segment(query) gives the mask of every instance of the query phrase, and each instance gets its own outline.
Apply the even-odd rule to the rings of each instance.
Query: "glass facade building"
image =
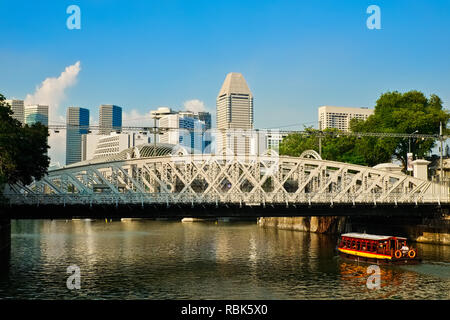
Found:
[[[121,131],[122,127],[122,108],[118,106],[114,105],[101,105],[99,111],[99,134],[104,134],[108,135],[110,133],[114,131]]]
[[[24,109],[24,116],[25,124],[31,125],[39,122],[40,123],[46,126],[48,126],[48,106],[44,105],[27,105]]]
[[[89,121],[89,110],[84,108],[74,107],[69,107],[67,110],[67,117],[66,152],[66,164],[71,164],[82,160],[82,135],[88,133]]]

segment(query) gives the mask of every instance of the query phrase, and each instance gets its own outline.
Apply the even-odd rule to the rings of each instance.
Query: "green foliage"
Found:
[[[299,156],[306,150],[314,150],[319,152],[319,140],[321,138],[322,151],[321,155],[323,159],[335,161],[366,165],[365,158],[356,152],[355,148],[358,139],[357,137],[345,136],[339,135],[339,131],[335,129],[327,129],[323,131],[320,138],[319,137],[320,131],[309,127],[305,129],[305,134],[296,133],[290,134],[280,143],[279,152],[282,155]]]
[[[447,123],[450,118],[449,112],[443,109],[441,98],[433,94],[428,98],[422,93],[418,91],[410,91],[403,94],[395,91],[382,94],[378,100],[375,107],[374,114],[365,121],[351,121],[351,131],[358,132],[404,133],[409,134],[416,132],[419,134],[439,134],[439,126],[441,121],[445,132]],[[428,155],[433,147],[435,146],[436,140],[430,139],[421,139],[395,138],[365,138],[363,142],[365,143],[365,150],[369,152],[371,147],[374,153],[380,152],[385,154],[389,154],[406,165],[406,155],[409,151],[409,146],[411,141],[411,151],[418,158],[422,158]]]
[[[439,134],[439,123],[442,122],[445,135],[447,132],[446,125],[450,117],[449,111],[443,110],[441,98],[433,94],[427,99],[422,92],[410,91],[405,93],[389,92],[381,95],[376,104],[374,112],[366,121],[353,119],[350,124],[352,132],[401,133],[411,134],[417,130],[419,134]],[[322,135],[322,159],[372,166],[385,162],[389,162],[395,158],[406,164],[406,154],[409,148],[409,139],[401,138],[390,138],[342,136],[338,137],[338,130],[332,129],[325,129]],[[279,152],[283,155],[298,156],[304,151],[310,149],[319,151],[319,131],[311,128],[306,128],[304,136],[298,133],[292,134],[285,138],[280,145]],[[426,156],[434,146],[436,141],[431,139],[411,139],[411,151],[419,158]]]
[[[47,127],[41,124],[26,125],[22,126],[20,122],[11,117],[12,113],[10,106],[6,104],[4,96],[0,94],[0,186],[6,183],[11,184],[19,182],[25,185],[31,183],[35,179],[39,179],[46,174],[49,163],[49,159],[46,153],[49,147],[47,144],[48,132]]]

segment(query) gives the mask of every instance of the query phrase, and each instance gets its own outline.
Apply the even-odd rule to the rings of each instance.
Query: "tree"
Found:
[[[449,111],[443,109],[441,98],[433,94],[427,99],[424,94],[418,91],[410,91],[403,94],[395,91],[382,94],[376,103],[374,113],[365,120],[352,119],[350,127],[353,132],[369,133],[405,133],[410,134],[416,132],[423,134],[438,134],[440,121],[443,125],[444,133],[448,132],[446,125],[450,117]],[[398,158],[406,168],[406,155],[409,150],[410,139],[388,137],[384,138],[363,136],[359,137],[353,136],[342,136],[338,137],[339,131],[335,129],[327,129],[323,131],[322,146],[322,159],[372,166]],[[318,135],[319,131],[311,128],[305,128],[305,134],[294,133],[289,135],[280,143],[279,154],[298,156],[304,151],[308,149],[319,151],[319,140]],[[418,157],[424,157],[430,153],[436,142],[432,139],[411,139],[411,151]]]
[[[11,117],[12,113],[10,106],[6,104],[4,96],[0,94],[0,187],[6,183],[10,184],[21,183],[25,185],[30,184],[33,180],[42,178],[47,172],[49,162],[49,158],[46,154],[49,147],[47,143],[48,133],[48,128],[40,123],[22,126],[20,122]]]
[[[339,130],[335,129],[326,129],[321,134],[322,153],[321,155],[323,159],[365,165],[366,163],[364,157],[357,153],[355,149],[357,138],[349,136],[339,136]],[[297,133],[290,134],[280,143],[279,150],[281,155],[299,156],[306,150],[314,150],[319,152],[319,131],[308,126],[303,134]]]
[[[351,125],[351,130],[355,132],[403,133],[410,134],[416,132],[420,134],[439,134],[439,126],[441,121],[445,131],[447,122],[450,118],[449,112],[443,109],[442,102],[438,96],[433,94],[428,98],[421,92],[413,90],[402,94],[396,91],[382,94],[376,103],[374,113],[365,121],[352,120]],[[360,147],[366,152],[368,158],[380,152],[401,161],[406,167],[406,155],[409,151],[409,147],[411,143],[411,152],[419,158],[425,157],[429,153],[435,145],[436,141],[432,139],[411,139],[411,141],[407,138],[370,138],[363,138]]]

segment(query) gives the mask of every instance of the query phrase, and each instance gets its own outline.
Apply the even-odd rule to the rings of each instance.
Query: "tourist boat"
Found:
[[[374,263],[379,264],[413,264],[418,263],[422,260],[417,257],[417,249],[411,247],[407,245],[406,238],[391,236],[376,235],[361,233],[346,233],[341,235],[337,249],[342,257],[357,261]]]

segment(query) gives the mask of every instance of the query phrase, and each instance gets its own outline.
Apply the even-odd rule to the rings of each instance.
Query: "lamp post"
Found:
[[[318,131],[320,132],[319,135],[319,155],[322,156],[322,130]]]
[[[407,152],[411,153],[411,137],[409,137],[409,151]],[[417,130],[412,133],[413,134],[419,133],[418,132],[418,130]]]
[[[440,140],[440,181],[442,185],[443,177],[443,131],[442,122],[440,122],[440,134],[439,132]]]
[[[413,174],[412,175],[412,170],[408,170],[409,168],[409,159],[410,155],[412,160],[413,159],[413,155],[411,153],[411,137],[410,135],[408,139],[409,143],[408,148],[407,161],[406,166],[407,164],[407,170],[411,172],[410,173],[411,177]],[[410,134],[414,134],[418,133],[418,130],[417,130]]]

